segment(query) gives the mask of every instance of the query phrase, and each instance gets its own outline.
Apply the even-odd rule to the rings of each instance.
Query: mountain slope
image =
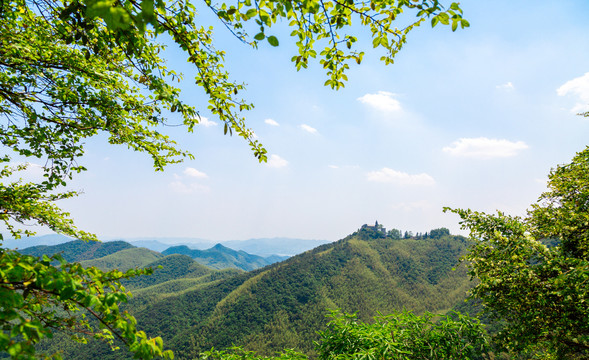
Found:
[[[358,236],[352,236],[332,244],[324,245],[278,264],[227,279],[218,283],[180,294],[142,309],[136,315],[140,323],[154,333],[166,334],[165,338],[179,358],[194,358],[199,352],[215,347],[220,348],[237,344],[267,354],[287,347],[311,352],[317,330],[323,329],[328,309],[340,308],[348,312],[358,312],[359,319],[368,320],[379,311],[385,313],[406,308],[420,313],[424,311],[445,311],[464,299],[466,290],[471,286],[463,268],[452,271],[467,243],[463,237],[447,236],[440,239],[405,240],[377,239],[363,239]],[[172,332],[176,325],[156,316],[161,313],[173,313],[184,320],[181,332]]]
[[[154,273],[149,276],[142,276],[125,281],[125,285],[131,289],[139,289],[144,288],[174,280],[189,278],[198,278],[206,275],[223,273],[234,274],[238,274],[243,271],[234,269],[227,271],[221,271],[210,268],[195,261],[188,256],[179,254],[167,255],[146,265],[154,269]]]
[[[134,248],[128,248],[100,258],[82,261],[81,264],[85,267],[94,266],[104,271],[116,269],[123,271],[137,267],[142,268],[155,261],[165,256],[154,251],[144,248]]]

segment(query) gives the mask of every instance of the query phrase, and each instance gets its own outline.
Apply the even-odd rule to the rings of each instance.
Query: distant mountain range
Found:
[[[206,250],[195,250],[183,245],[170,247],[161,253],[145,248],[140,248],[123,241],[95,242],[86,242],[78,240],[75,240],[56,245],[39,245],[19,250],[23,254],[38,256],[60,254],[67,262],[82,262],[86,266],[94,266],[104,269],[114,269],[125,270],[135,267],[142,267],[167,255],[177,254],[184,255],[201,264],[210,268],[219,270],[226,269],[237,269],[248,271],[269,265],[273,263],[287,259],[289,257],[274,255],[267,258],[228,248],[220,244]]]
[[[275,237],[273,238],[257,238],[246,240],[237,240],[220,242],[221,244],[230,248],[237,250],[242,250],[248,253],[267,257],[276,254],[286,256],[293,256],[325,244],[330,242],[326,240],[309,240],[280,237]]]
[[[459,258],[466,248],[467,242],[464,237],[448,235],[435,238],[391,239],[382,232],[362,229],[338,242],[323,245],[278,263],[247,272],[236,269],[215,270],[197,263],[190,256],[179,254],[154,254],[145,249],[132,248],[122,250],[93,261],[101,266],[123,264],[125,258],[133,257],[138,264],[143,257],[148,265],[156,269],[153,275],[134,278],[124,284],[135,295],[125,308],[137,318],[139,326],[152,336],[163,336],[166,346],[174,351],[177,359],[197,359],[200,352],[215,348],[222,349],[236,344],[269,356],[280,349],[291,348],[313,355],[313,342],[326,323],[325,315],[333,308],[356,313],[361,320],[368,321],[379,312],[384,314],[405,308],[419,313],[425,311],[444,312],[462,303],[471,284],[464,268],[459,265]],[[59,349],[64,350],[63,357],[74,359],[127,359],[129,354],[122,352],[113,352],[105,345],[92,340],[84,345],[66,341],[62,335],[56,335],[54,339],[41,345],[42,349],[51,353]],[[147,263],[147,258],[157,256],[155,261]],[[218,245],[216,250],[222,252],[226,247]],[[183,251],[193,255],[190,249],[183,247]]]
[[[30,237],[26,237],[19,239],[4,239],[2,242],[2,246],[11,249],[22,249],[35,246],[45,245],[49,246],[52,245],[56,245],[60,244],[74,240],[74,239],[62,235],[56,234],[51,234],[47,235],[38,236]]]
[[[197,249],[202,250],[210,248],[219,243],[226,247],[239,251],[240,250],[244,251],[250,254],[261,256],[267,258],[274,255],[283,256],[292,256],[314,248],[323,244],[330,243],[326,240],[312,240],[278,237],[274,238],[264,238],[244,240],[236,240],[217,242],[196,238],[142,238],[120,239],[117,240],[124,241],[137,247],[144,247],[157,252],[162,252],[171,247],[184,245],[191,249]],[[25,238],[16,240],[12,239],[7,239],[3,241],[3,246],[12,249],[22,249],[34,246],[45,245],[56,245],[68,242],[74,239],[61,235],[56,234]],[[114,240],[106,240],[105,242],[111,242]]]
[[[217,243],[214,247],[204,250],[191,249],[184,245],[171,247],[161,253],[165,255],[178,254],[186,255],[203,265],[216,269],[236,268],[248,271],[269,265],[275,262],[279,262],[288,258],[288,256],[282,257],[275,255],[270,258],[265,258],[257,255],[253,255],[243,251],[236,251]]]

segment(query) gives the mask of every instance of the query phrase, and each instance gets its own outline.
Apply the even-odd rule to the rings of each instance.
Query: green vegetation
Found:
[[[419,317],[408,311],[399,312],[386,316],[377,316],[372,324],[358,321],[355,315],[342,314],[335,310],[330,317],[334,319],[329,322],[326,330],[320,333],[320,339],[316,344],[317,359],[325,360],[386,359],[390,360],[463,359],[481,359],[489,355],[489,348],[484,328],[478,320],[455,313],[437,317],[429,312]],[[259,356],[254,352],[247,351],[239,347],[224,351],[213,350],[203,353],[202,360],[252,360],[271,359],[308,360],[308,355],[293,351],[288,351],[270,358]]]
[[[392,313],[405,308],[421,315],[427,311],[444,312],[463,301],[470,286],[464,266],[454,270],[468,243],[464,237],[450,235],[437,239],[397,239],[383,238],[363,240],[355,233],[335,243],[327,244],[279,263],[246,273],[235,270],[217,271],[203,266],[184,255],[169,255],[148,265],[155,269],[153,275],[126,280],[123,284],[135,294],[125,308],[135,316],[149,335],[159,334],[179,359],[193,359],[213,347],[223,349],[238,344],[261,355],[268,356],[289,347],[315,357],[314,341],[319,341],[318,331],[327,329],[325,315],[332,309],[339,308],[348,313],[357,312],[358,321],[370,323],[379,312]],[[122,358],[102,351],[99,343],[92,342],[85,346],[73,344],[64,348],[61,342],[43,345],[47,351],[63,350],[66,358]]]
[[[88,243],[81,241],[74,241],[54,246],[38,246],[25,249],[21,253],[0,248],[0,325],[2,329],[0,336],[0,349],[14,358],[29,358],[35,355],[35,344],[45,337],[53,337],[52,328],[71,333],[74,339],[83,341],[81,335],[90,334],[114,347],[116,341],[131,345],[142,358],[149,358],[160,355],[168,356],[172,353],[162,351],[161,338],[149,339],[145,333],[136,329],[134,318],[120,308],[119,304],[127,301],[129,295],[120,284],[121,280],[151,273],[151,269],[132,269],[125,272],[118,270],[102,271],[96,268],[84,268],[80,263],[74,262],[137,249],[124,242],[96,243]],[[80,308],[87,310],[87,316],[81,317],[78,314]]]
[[[138,289],[164,283],[168,281],[189,278],[198,278],[207,275],[223,273],[232,274],[240,273],[242,271],[218,271],[202,265],[185,255],[174,254],[165,256],[151,263],[146,265],[154,269],[154,273],[148,277],[139,277],[125,281],[126,287]]]
[[[496,342],[500,349],[523,356],[540,355],[547,359],[587,359],[589,355],[589,146],[575,156],[570,164],[558,166],[549,174],[548,191],[541,195],[537,204],[533,205],[525,218],[512,217],[499,212],[494,216],[467,210],[451,210],[461,216],[463,226],[471,231],[472,245],[464,259],[469,269],[470,276],[478,281],[472,292],[472,296],[480,300],[489,317],[501,322],[503,327],[497,336]],[[546,246],[544,239],[556,240],[556,246]]]
[[[149,267],[149,264],[164,256],[160,253],[143,248],[128,248],[103,257],[91,260],[86,260],[81,262],[82,266],[87,267],[96,267],[104,271],[115,269],[118,269],[124,271],[134,268],[142,268]]]
[[[339,242],[321,247],[284,262],[248,273],[216,272],[179,257],[158,259],[164,267],[154,278],[133,278],[152,270],[105,271],[71,262],[112,254],[105,248],[70,244],[61,255],[39,257],[0,247],[0,350],[17,359],[40,356],[35,345],[59,332],[53,342],[43,344],[49,356],[61,349],[68,358],[99,357],[103,359],[128,356],[110,352],[92,339],[87,345],[64,346],[64,336],[86,343],[87,338],[105,341],[113,347],[125,345],[136,358],[173,357],[164,347],[159,333],[182,358],[193,358],[213,346],[225,348],[237,342],[264,355],[288,347],[328,359],[390,357],[385,351],[396,351],[403,358],[431,356],[437,350],[440,357],[479,356],[486,350],[479,324],[459,315],[432,322],[428,312],[451,309],[471,285],[465,271],[476,281],[471,295],[480,300],[485,311],[504,325],[493,342],[510,357],[589,358],[589,148],[579,153],[569,165],[557,167],[550,175],[549,189],[523,218],[454,209],[471,233],[472,246],[465,256],[467,269],[456,267],[456,258],[465,252],[467,242],[440,229],[413,238],[409,232],[383,231],[377,224]],[[101,1],[5,0],[0,4],[0,114],[0,141],[6,150],[0,160],[4,165],[0,172],[0,218],[13,237],[32,234],[25,225],[37,224],[78,239],[95,240],[95,236],[77,229],[68,215],[55,205],[55,201],[78,195],[62,189],[75,173],[85,170],[77,161],[83,156],[85,139],[104,133],[110,142],[149,154],[157,171],[190,155],[156,128],[169,123],[164,113],[178,112],[187,131],[192,131],[200,119],[196,105],[183,102],[180,90],[170,84],[182,77],[162,64],[157,36],[166,35],[182,49],[196,70],[195,81],[207,97],[209,111],[225,125],[225,132],[234,132],[246,140],[257,160],[266,161],[266,152],[246,126],[242,112],[253,106],[238,96],[245,87],[232,81],[223,69],[223,52],[214,48],[211,31],[197,26],[195,6],[185,1]],[[349,62],[361,62],[364,54],[356,49],[357,37],[348,33],[355,15],[370,30],[374,46],[385,50],[384,63],[391,63],[413,29],[429,19],[432,26],[441,23],[455,28],[468,26],[457,3],[444,8],[438,0],[350,2],[306,1],[299,2],[243,1],[236,5],[204,1],[220,21],[245,42],[255,46],[263,40],[276,47],[279,41],[269,30],[279,20],[288,20],[298,49],[292,59],[299,70],[318,55],[328,77],[325,85],[338,89],[344,85]],[[34,184],[11,179],[28,165],[10,165],[11,154],[44,162],[44,180]],[[357,313],[358,322],[342,315],[325,327],[322,316],[329,307]],[[388,313],[405,307],[422,317],[405,312],[371,322],[376,310]],[[120,282],[144,292],[123,308],[130,296]],[[406,13],[417,15],[398,30],[393,23]],[[150,334],[137,330],[135,318],[124,310],[133,311]],[[246,22],[257,30],[252,40],[245,35]],[[419,343],[411,335],[408,329],[420,334]],[[555,246],[545,246],[545,238],[556,242]],[[310,343],[315,339],[321,342],[316,350]],[[282,358],[303,356],[292,352]]]
[[[151,358],[155,356],[168,356],[172,354],[162,350],[161,338],[150,338],[142,331],[137,331],[135,319],[126,312],[120,309],[119,304],[127,301],[128,295],[120,284],[120,280],[144,274],[150,274],[150,270],[130,270],[124,273],[118,270],[103,272],[95,268],[84,269],[79,263],[68,263],[58,255],[51,257],[45,255],[41,258],[21,254],[15,251],[0,249],[0,280],[0,325],[2,329],[0,336],[0,349],[14,358],[32,358],[36,353],[35,345],[43,338],[52,337],[54,328],[71,334],[74,339],[82,341],[80,335],[89,334],[114,346],[115,339],[127,345],[141,358]],[[82,317],[78,314],[80,309],[87,310],[87,316]]]
[[[402,311],[386,316],[376,316],[374,322],[369,324],[357,321],[356,316],[335,312],[330,316],[334,319],[329,322],[327,330],[321,333],[321,338],[317,345],[318,358],[324,360],[341,359],[479,359],[490,352],[485,330],[478,320],[467,317],[457,313],[452,313],[436,316],[426,311],[421,317],[407,311]]]

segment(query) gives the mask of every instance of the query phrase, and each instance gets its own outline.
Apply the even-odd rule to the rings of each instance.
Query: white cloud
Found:
[[[188,176],[196,178],[208,178],[208,175],[205,173],[193,168],[189,167],[187,167],[184,171],[183,173]]]
[[[279,123],[272,119],[265,119],[264,122],[269,125],[272,126],[280,126]]]
[[[199,124],[205,127],[217,126],[219,124],[215,122],[208,119],[208,118],[201,116],[199,120]]]
[[[198,193],[206,193],[210,191],[210,187],[195,183],[186,184],[181,181],[174,181],[169,184],[171,189],[175,192],[183,194]]]
[[[504,139],[491,139],[483,137],[477,138],[462,138],[452,143],[452,145],[443,148],[442,150],[447,153],[454,156],[483,159],[498,158],[503,158],[515,156],[521,150],[527,149],[529,146],[522,141],[515,142]]]
[[[266,164],[268,167],[275,168],[280,168],[285,167],[288,165],[288,161],[275,154],[272,154],[268,160]]]
[[[207,174],[196,169],[191,167],[187,167],[183,172],[183,176],[179,175],[175,173],[173,175],[174,180],[168,185],[174,192],[183,194],[200,193],[206,193],[211,191],[209,187],[186,179],[186,177],[200,179],[204,179],[209,178]]]
[[[557,89],[557,94],[560,96],[572,95],[578,98],[579,101],[575,105],[571,110],[571,112],[576,113],[582,112],[589,111],[589,72],[582,76],[568,81]]]
[[[300,127],[303,130],[312,134],[316,134],[318,133],[317,129],[314,128],[306,124],[301,124]]]
[[[497,89],[501,89],[507,91],[513,91],[515,88],[512,82],[507,82],[507,83],[499,85],[496,86]]]
[[[394,98],[395,94],[389,92],[383,91],[379,91],[375,94],[366,94],[363,96],[356,99],[361,102],[378,110],[386,112],[397,112],[402,110],[401,104],[398,100]]]
[[[367,173],[366,176],[368,181],[387,183],[393,183],[401,185],[420,185],[429,186],[435,184],[435,180],[429,175],[425,173],[417,174],[412,175],[407,173],[398,171],[385,167],[380,170]]]
[[[339,169],[339,166],[335,165],[328,165],[329,168],[334,169]]]

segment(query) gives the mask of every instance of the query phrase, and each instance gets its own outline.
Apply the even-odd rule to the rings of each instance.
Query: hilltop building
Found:
[[[378,234],[383,236],[381,237],[386,237],[387,233],[385,228],[380,224],[376,220],[375,225],[369,225],[365,224],[361,226],[360,231],[365,231],[372,232]]]

